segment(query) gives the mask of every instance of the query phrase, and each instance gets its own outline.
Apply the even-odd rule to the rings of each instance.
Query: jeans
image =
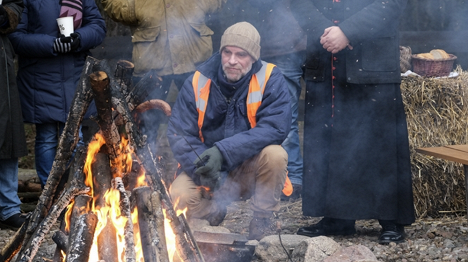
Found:
[[[36,171],[41,183],[41,186],[44,187],[46,183],[54,161],[59,140],[65,125],[64,123],[56,122],[57,123],[37,124],[36,123],[35,151],[35,159]],[[80,139],[78,144],[83,146],[81,127],[79,134]]]
[[[0,159],[0,220],[5,220],[14,215],[21,212],[20,207],[21,202],[17,194],[18,188],[18,158],[12,158],[10,159]]]
[[[291,129],[286,139],[282,144],[288,154],[288,176],[292,184],[302,185],[303,163],[303,159],[301,154],[298,127],[298,104],[301,92],[301,84],[300,80],[303,74],[303,70],[302,65],[304,64],[306,55],[304,50],[295,53],[268,58],[263,59],[267,62],[275,64],[282,72],[288,85],[289,90],[292,115]]]

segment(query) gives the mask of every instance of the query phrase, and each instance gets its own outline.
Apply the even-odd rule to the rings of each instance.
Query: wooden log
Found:
[[[117,258],[119,257],[118,253],[116,235],[116,229],[112,223],[110,218],[104,218],[108,220],[107,221],[106,226],[102,230],[97,239],[98,243],[98,253],[99,259],[103,261],[110,262],[118,261]]]
[[[126,100],[129,103],[131,110],[143,102],[148,99],[149,94],[154,90],[161,87],[162,83],[162,78],[152,71],[148,71],[137,84],[133,86],[133,88],[130,92]]]
[[[132,62],[125,60],[118,60],[116,64],[116,68],[114,76],[119,84],[121,88],[122,93],[126,96],[129,92],[132,84],[132,77],[134,70],[134,65]]]
[[[19,257],[23,257],[24,248],[29,241],[36,229],[48,212],[52,204],[53,196],[74,150],[79,139],[79,131],[80,125],[92,99],[92,92],[89,83],[88,75],[92,72],[92,68],[94,64],[98,63],[98,60],[90,56],[88,56],[83,67],[82,73],[77,87],[75,95],[72,101],[68,117],[61,135],[59,141],[56,154],[49,177],[36,207],[32,215],[25,234]],[[17,240],[11,239],[12,243]]]
[[[97,216],[92,213],[87,213],[82,215],[78,218],[70,235],[69,246],[66,258],[66,262],[88,262],[90,250],[93,243],[94,234],[98,220]]]
[[[0,261],[9,262],[14,257],[16,253],[20,250],[22,242],[26,232],[28,223],[30,218],[30,216],[28,215],[25,222],[15,234],[10,242],[1,250],[0,257]]]
[[[121,214],[127,218],[127,222],[126,223],[124,232],[125,244],[125,257],[127,262],[132,262],[136,261],[135,246],[134,242],[133,225],[131,213],[131,209],[130,199],[126,191],[121,177],[114,177],[115,188],[120,192],[120,204]]]
[[[52,239],[56,244],[58,249],[65,253],[67,252],[68,242],[68,237],[63,231],[59,230],[55,231],[52,237]]]
[[[39,247],[46,235],[54,224],[62,211],[66,208],[72,199],[76,196],[82,194],[86,194],[90,191],[90,187],[83,187],[76,184],[78,183],[72,183],[52,207],[49,213],[42,221],[37,227],[36,230],[32,236],[21,257],[18,258],[18,261],[23,262],[31,262],[38,251]]]
[[[74,202],[71,213],[68,227],[65,230],[71,233],[68,234],[72,235],[73,232],[71,232],[75,227],[76,222],[77,224],[77,219],[84,214],[88,213],[91,207],[90,206],[92,202],[93,198],[91,196],[87,195],[79,195],[74,198]]]
[[[104,194],[111,188],[112,175],[110,166],[109,161],[109,157],[106,153],[99,152],[94,156],[95,161],[91,165],[91,169],[93,176],[92,180],[94,203],[95,207],[98,209],[101,207],[105,206]]]
[[[133,190],[132,196],[134,196],[138,212],[138,222],[142,249],[145,262],[152,262],[169,261],[165,238],[164,223],[164,218],[160,201],[159,194],[156,193],[153,198],[151,187],[140,187]]]
[[[107,73],[102,71],[98,71],[93,73],[89,76],[92,89],[94,94],[94,98],[99,118],[98,123],[106,143],[111,163],[111,169],[114,177],[118,177],[122,176],[119,169],[118,158],[120,154],[120,135],[118,129],[113,120],[111,97],[111,93],[109,83],[110,80]]]

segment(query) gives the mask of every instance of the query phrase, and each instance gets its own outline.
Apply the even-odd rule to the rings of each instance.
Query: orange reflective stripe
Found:
[[[198,71],[196,71],[192,80],[192,84],[194,91],[195,98],[197,110],[199,115],[198,119],[199,137],[203,143],[204,142],[204,138],[202,134],[202,127],[206,110],[208,100],[210,91],[211,79],[210,79],[203,75]]]
[[[291,182],[287,174],[286,177],[286,178],[284,186],[282,191],[284,195],[289,196],[293,193],[293,187]]]
[[[261,104],[263,96],[264,91],[267,83],[270,77],[272,71],[275,65],[262,61],[262,68],[257,73],[252,76],[249,86],[249,90],[247,98],[247,115],[252,128],[256,127],[256,113]]]

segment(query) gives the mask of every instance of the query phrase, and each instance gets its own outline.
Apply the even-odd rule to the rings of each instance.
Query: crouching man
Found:
[[[280,145],[287,136],[290,128],[291,117],[288,88],[281,72],[273,65],[259,60],[260,48],[260,35],[252,25],[246,22],[240,22],[226,29],[221,39],[220,51],[198,67],[196,72],[186,80],[178,96],[172,111],[167,133],[174,156],[180,165],[179,172],[170,189],[171,196],[178,209],[187,208],[187,218],[207,219],[212,226],[221,224],[226,214],[226,207],[231,201],[251,198],[251,205],[254,215],[249,227],[249,239],[261,239],[267,232],[273,212],[278,210],[282,190],[288,191],[287,172],[288,155]]]

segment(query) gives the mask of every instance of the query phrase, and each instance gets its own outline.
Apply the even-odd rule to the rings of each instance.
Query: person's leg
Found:
[[[292,113],[292,118],[291,129],[288,136],[282,144],[288,154],[288,176],[296,190],[300,191],[302,183],[303,161],[300,148],[300,142],[298,130],[298,107],[301,90],[301,78],[303,74],[303,69],[302,67],[305,60],[305,51],[271,58],[266,60],[276,65],[282,72],[288,85],[290,97],[290,101]],[[300,197],[300,195],[295,195],[300,192],[293,193],[296,197]]]
[[[18,188],[18,158],[12,158],[10,159],[0,159],[0,220],[4,221],[16,214],[21,213],[20,208],[21,202],[17,194]]]
[[[35,162],[37,174],[40,180],[42,187],[44,187],[48,178],[55,156],[58,142],[59,134],[59,125],[56,123],[50,123],[46,124],[36,124],[35,154]]]
[[[285,150],[280,145],[270,145],[265,148],[258,154],[245,162],[239,167],[232,171],[228,176],[226,186],[222,186],[223,190],[219,190],[219,195],[215,194],[215,199],[219,199],[227,195],[233,197],[237,195],[245,199],[251,196],[251,208],[254,214],[249,226],[249,239],[261,239],[269,231],[270,223],[270,219],[274,211],[279,211],[280,196],[285,182],[287,170],[288,156]]]

